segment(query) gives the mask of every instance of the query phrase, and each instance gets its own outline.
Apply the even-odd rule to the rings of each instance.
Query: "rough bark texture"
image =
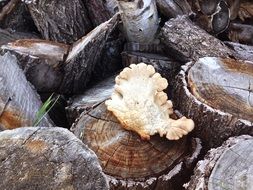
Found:
[[[55,0],[38,0],[36,1],[32,1],[29,5],[28,3],[29,10],[36,25],[38,29],[44,38],[45,39],[60,42],[71,44],[72,43],[79,39],[86,34],[92,29],[92,24],[89,19],[87,14],[87,10],[84,5],[82,0],[75,0],[71,1],[67,0],[63,0],[59,1]]]
[[[181,111],[185,115],[193,119],[196,126],[193,133],[202,139],[203,142],[206,147],[216,147],[221,145],[223,141],[229,137],[238,135],[243,134],[249,134],[253,135],[252,121],[243,120],[236,115],[232,115],[232,113],[226,113],[219,110],[211,107],[204,103],[198,100],[190,91],[188,87],[188,81],[187,79],[189,70],[191,67],[191,63],[186,64],[188,65],[182,67],[182,69],[176,79],[175,93],[178,96],[174,98],[175,107]],[[250,95],[251,93],[250,91],[253,85],[250,85],[248,94]],[[227,77],[225,73],[223,77]],[[210,76],[204,76],[207,78]],[[212,94],[213,92],[207,92]],[[252,76],[252,73],[249,75]]]
[[[186,62],[192,60],[196,60],[200,57],[211,56],[217,56],[226,57],[233,56],[234,52],[231,50],[223,43],[203,30],[193,23],[185,16],[179,16],[178,18],[172,19],[165,23],[165,24],[161,31],[160,36],[161,41],[166,47],[165,51],[170,55],[182,61]]]
[[[70,124],[73,124],[74,122],[80,115],[83,111],[87,111],[86,112],[95,107],[110,97],[113,91],[114,85],[115,75],[111,77],[102,81],[95,85],[91,88],[87,90],[81,95],[79,95],[70,99],[68,103],[68,107],[66,107],[67,117],[69,121]]]
[[[2,53],[9,52],[17,57],[19,66],[22,68],[27,78],[35,87],[38,91],[43,92],[53,92],[57,91],[61,83],[63,77],[63,73],[61,70],[61,64],[64,60],[68,52],[69,46],[64,44],[43,40],[30,40],[24,39],[26,40],[19,40],[2,46],[1,49]]]
[[[240,58],[251,61],[253,61],[253,46],[250,46],[237,43],[232,42],[228,42],[228,41],[224,43],[227,45],[227,46],[238,54]]]
[[[137,134],[124,130],[113,115],[107,111],[104,103],[102,103],[88,112],[84,112],[76,123],[72,126],[72,130],[76,136],[80,138],[84,142],[97,154],[103,169],[103,170],[107,175],[111,189],[177,189],[181,189],[184,182],[189,174],[187,168],[191,168],[199,154],[201,147],[199,140],[187,138],[187,137],[177,141],[169,141],[158,136],[151,137],[151,141],[143,141]]]
[[[103,23],[97,27],[88,34],[72,45],[72,47],[69,53],[64,66],[64,76],[63,80],[61,84],[60,91],[65,93],[70,94],[74,93],[75,94],[83,92],[86,86],[89,81],[96,64],[102,55],[101,52],[105,44],[108,37],[112,31],[117,25],[119,20],[119,15],[117,14],[107,22]]]
[[[190,6],[187,0],[156,0],[156,1],[158,8],[163,15],[168,18],[174,18],[178,16],[179,15],[188,15],[192,14],[192,11]]]
[[[6,30],[0,29],[0,46],[1,46],[10,42],[17,41],[15,40],[22,39],[26,39],[37,38],[39,37],[35,35],[30,33],[17,32],[13,31]]]
[[[18,66],[16,58],[8,53],[0,57],[0,130],[17,128],[18,127],[31,126],[35,120],[35,116],[37,112],[41,106],[41,102],[38,95],[30,84],[26,79],[22,71]],[[53,124],[48,117],[44,117],[41,122],[41,126],[52,126]]]
[[[198,189],[209,190],[237,189],[251,189],[253,185],[252,182],[252,162],[253,154],[252,156],[253,148],[253,137],[246,135],[235,137],[231,138],[225,142],[222,146],[215,149],[211,149],[206,155],[204,159],[198,162],[190,181],[185,186],[187,190],[194,190]]]
[[[25,128],[5,131],[0,133],[0,179],[1,177],[0,185],[1,189],[22,190],[46,190],[55,189],[70,190],[74,189],[79,190],[100,190],[109,189],[108,184],[100,166],[97,158],[93,151],[89,149],[78,139],[71,133],[68,130],[60,128],[53,128],[27,127]]]

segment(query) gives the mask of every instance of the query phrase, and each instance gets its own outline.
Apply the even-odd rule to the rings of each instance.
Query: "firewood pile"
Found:
[[[252,189],[253,131],[253,0],[87,0],[0,0],[0,190],[11,190],[88,189],[156,190],[205,189],[211,190],[234,189]]]

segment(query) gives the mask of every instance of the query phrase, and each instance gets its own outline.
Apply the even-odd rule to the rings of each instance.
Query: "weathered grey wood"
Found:
[[[246,60],[253,61],[253,46],[250,46],[238,43],[226,41],[227,42],[224,42],[227,46],[238,54],[240,58]]]
[[[205,189],[212,190],[235,189],[239,189],[248,190],[252,189],[252,167],[253,157],[252,152],[253,148],[253,140],[252,136],[245,135],[236,137],[231,138],[225,142],[222,146],[215,149],[211,149],[206,155],[204,159],[198,162],[196,167],[194,170],[194,174],[189,182],[186,186],[187,190]]]
[[[28,3],[29,10],[34,21],[38,29],[42,35],[44,39],[60,42],[71,44],[72,43],[79,39],[86,34],[92,29],[92,25],[87,13],[87,9],[84,5],[82,0],[75,0],[71,1],[67,0],[63,0],[59,1],[55,0],[39,0]]]
[[[186,62],[192,60],[196,60],[200,57],[211,56],[217,56],[226,57],[233,56],[234,52],[228,48],[225,44],[213,36],[209,34],[189,20],[186,16],[180,16],[178,18],[172,19],[165,23],[164,27],[161,30],[160,36],[161,42],[166,46],[165,51],[174,58]]]
[[[87,111],[86,112],[95,107],[110,97],[113,91],[114,85],[115,75],[111,77],[106,79],[100,82],[84,92],[83,94],[76,96],[72,98],[68,101],[68,105],[66,108],[67,117],[69,121],[70,124],[73,124],[74,122],[80,115],[83,111]]]
[[[107,22],[101,24],[85,36],[78,41],[73,44],[69,53],[66,59],[66,63],[64,65],[64,77],[60,87],[60,91],[69,94],[73,94],[82,93],[86,87],[86,86],[90,79],[91,75],[94,70],[96,64],[102,55],[101,52],[105,44],[108,37],[112,31],[117,25],[119,20],[119,15],[117,14]]]
[[[104,174],[103,173],[97,157],[92,151],[70,132],[66,129],[55,127],[57,128],[25,127],[25,128],[6,131],[0,133],[0,179],[1,177],[0,185],[1,189],[12,190],[46,190],[53,189],[70,190],[74,189],[79,190],[105,190],[109,189],[108,183]]]
[[[196,85],[189,83],[188,74],[190,71],[192,65],[189,63],[183,67],[176,79],[175,91],[174,92],[177,96],[174,97],[173,102],[175,107],[188,117],[192,118],[195,123],[195,129],[193,132],[196,136],[200,137],[207,148],[220,146],[224,140],[225,140],[229,137],[244,134],[248,134],[253,135],[253,123],[251,114],[252,114],[252,95],[252,70],[253,64],[249,62],[248,64],[240,62],[237,63],[233,62],[224,66],[217,66],[217,64],[211,62],[206,68],[210,67],[209,74],[206,74],[202,80],[213,80],[214,84],[216,84],[220,82],[221,86],[213,85],[213,87],[208,90],[208,84],[202,84],[203,90],[196,94]],[[248,82],[244,91],[239,85],[239,89],[232,87],[238,83],[238,79],[243,82],[239,82],[241,84]],[[227,71],[215,77],[215,75],[219,73],[219,70],[226,69],[227,66]],[[246,106],[244,111],[240,110],[240,107],[243,106],[242,102],[246,101],[244,105]],[[223,92],[221,89],[227,88],[231,90]],[[198,67],[200,63],[196,62],[194,67]],[[204,94],[204,98],[203,100],[199,94]],[[205,97],[212,96],[214,97],[209,99]],[[200,71],[199,75],[205,74]],[[241,99],[247,96],[246,100]],[[227,105],[227,110],[223,105]],[[218,101],[223,98],[225,99],[220,101]],[[231,79],[232,76],[236,77]]]
[[[165,17],[170,18],[174,18],[178,16],[179,15],[189,15],[193,13],[189,4],[187,1],[188,0],[156,0],[157,6],[159,10]]]
[[[69,46],[64,44],[50,41],[34,39],[26,39],[22,40],[19,40],[2,46],[1,49],[2,54],[6,52],[9,52],[17,57],[19,66],[22,68],[27,78],[35,87],[38,91],[43,92],[57,92],[62,80],[64,74],[61,70],[61,65],[68,53]]]
[[[229,39],[234,42],[237,42],[242,43],[248,45],[253,45],[253,27],[252,25],[242,24],[235,23],[231,23],[231,24],[228,30],[229,34]]]
[[[26,79],[22,71],[19,67],[17,63],[16,57],[7,53],[0,57],[0,130],[17,128],[18,127],[31,126],[35,120],[35,116],[37,112],[41,106],[41,102],[38,95],[30,84]],[[41,124],[43,126],[53,126],[53,123],[47,116],[42,119]]]
[[[152,136],[150,141],[141,140],[139,136],[133,132],[127,131],[122,128],[117,120],[111,113],[106,110],[106,107],[103,102],[88,112],[84,112],[72,127],[71,129],[77,137],[81,139],[85,143],[96,153],[102,166],[103,170],[106,174],[110,185],[110,189],[141,189],[170,189],[172,190],[181,189],[189,170],[194,164],[200,152],[201,146],[199,140],[186,138],[176,141],[169,141],[158,136]]]
[[[37,35],[30,33],[17,32],[8,30],[5,30],[0,28],[0,46],[1,46],[10,42],[16,41],[16,40],[20,39],[24,39],[39,38]]]

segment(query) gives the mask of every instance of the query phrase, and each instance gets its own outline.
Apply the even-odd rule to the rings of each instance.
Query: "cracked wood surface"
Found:
[[[31,85],[26,79],[22,71],[18,66],[16,58],[8,53],[0,57],[0,130],[9,129],[20,127],[29,126],[33,124],[36,114],[42,104],[40,98]],[[46,116],[41,122],[41,126],[54,126],[53,122]]]
[[[215,109],[219,109],[220,110],[231,114],[238,118],[241,118],[253,122],[253,62],[240,61],[232,59],[226,59],[206,57],[198,60],[191,68],[188,72],[188,82],[190,90],[197,99]]]
[[[253,185],[252,176],[253,166],[252,168],[253,156],[253,137],[246,135],[230,138],[219,147],[215,149],[211,149],[206,155],[204,159],[198,162],[194,170],[194,174],[189,182],[185,186],[187,190],[205,189],[213,190],[236,189],[251,190]]]
[[[169,189],[178,189],[185,179],[183,175],[189,171],[182,165],[187,160],[189,161],[188,166],[192,168],[192,163],[194,163],[199,154],[199,142],[193,140],[193,144],[190,144],[191,140],[186,138],[176,141],[169,141],[156,135],[149,141],[143,141],[137,134],[123,129],[115,117],[106,108],[103,101],[99,105],[87,112],[84,112],[72,127],[71,129],[77,137],[81,139],[90,148],[96,153],[98,157],[103,170],[108,177],[111,189],[125,189],[129,188],[144,189],[158,189],[166,187],[172,187]],[[196,152],[195,156],[191,156],[192,154],[195,150]],[[181,178],[176,177],[174,176],[181,176]],[[180,182],[176,180],[180,178]],[[187,158],[192,157],[191,160]]]
[[[0,133],[0,186],[1,189],[7,189],[18,190],[23,189],[32,190],[36,189],[41,190],[54,189],[71,190],[75,189],[80,190],[86,189],[84,190],[101,190],[108,189],[108,183],[96,156],[94,152],[92,151],[70,132],[68,130],[61,128],[25,127],[21,129],[8,130]]]

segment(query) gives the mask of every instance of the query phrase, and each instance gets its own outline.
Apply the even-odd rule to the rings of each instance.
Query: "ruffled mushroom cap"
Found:
[[[194,122],[190,119],[183,117],[177,120],[172,119],[168,116],[173,113],[172,102],[168,98],[166,94],[163,90],[167,88],[168,84],[167,80],[158,73],[156,73],[153,66],[142,63],[136,65],[134,64],[130,65],[130,68],[125,68],[115,79],[116,83],[115,88],[110,100],[105,101],[107,109],[113,113],[117,118],[125,129],[133,131],[139,134],[142,139],[150,139],[150,136],[159,133],[161,137],[165,135],[168,140],[177,140],[194,129]]]

